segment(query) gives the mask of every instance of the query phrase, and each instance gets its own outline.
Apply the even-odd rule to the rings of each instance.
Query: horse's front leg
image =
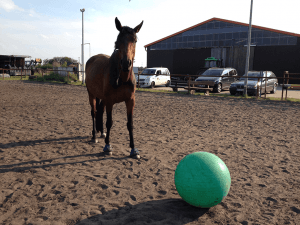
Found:
[[[106,133],[103,132],[103,115],[105,107],[103,101],[100,102],[101,101],[97,98],[96,99],[96,107],[97,111],[96,116],[96,127],[97,133],[100,132],[101,132],[101,134],[100,138],[104,138],[106,137]],[[100,103],[99,105],[99,101]]]
[[[107,120],[106,124],[107,132],[105,140],[106,145],[105,146],[103,150],[106,153],[110,155],[112,155],[112,148],[110,144],[109,145],[110,140],[109,139],[110,135],[110,131],[113,124],[112,117],[112,107],[113,109],[112,105],[108,104],[110,105],[106,105]]]
[[[131,150],[130,157],[138,159],[140,158],[140,154],[138,150],[134,147],[133,130],[133,111],[135,104],[135,99],[131,99],[128,101],[126,101],[127,115],[128,122],[127,123],[127,128],[129,132],[130,140],[130,146]]]

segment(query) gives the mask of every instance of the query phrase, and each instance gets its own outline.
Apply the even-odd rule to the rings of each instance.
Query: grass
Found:
[[[51,74],[42,76],[42,74],[37,73],[33,74],[37,76],[37,78],[35,79],[30,80],[28,75],[27,77],[23,76],[22,79],[21,78],[21,76],[13,76],[9,78],[4,78],[4,80],[21,80],[26,81],[24,80],[34,81],[45,82],[49,82],[65,84],[69,84],[79,86],[86,86],[86,84],[82,84],[82,82],[78,80],[77,75],[72,73],[70,73],[70,78],[62,76],[53,72],[49,72]],[[174,92],[170,90],[158,90],[146,88],[137,88],[137,91],[149,92],[160,93],[179,94],[184,95],[189,94],[185,91],[180,91]],[[224,94],[218,94],[210,93],[210,96],[218,97],[233,98],[246,99],[244,98],[251,99],[256,99],[256,97],[254,96],[245,96],[241,95],[239,96],[235,96]],[[281,98],[278,98],[270,97],[266,99],[264,98],[259,98],[259,100],[281,101]],[[291,98],[287,98],[287,101],[294,102],[300,102],[300,99]],[[194,94],[197,96],[203,96],[206,94],[197,92]],[[291,86],[297,86],[299,85],[295,84]],[[0,77],[0,82],[2,79],[0,75]]]
[[[76,85],[87,86],[85,85],[86,84],[82,85],[82,82],[78,80],[77,75],[73,73],[69,73],[69,78],[64,76],[60,76],[59,74],[52,72],[48,73],[50,74],[45,74],[43,77],[42,74],[36,73],[33,74],[37,77],[34,79],[29,79],[29,76],[12,76],[9,78],[4,78],[5,81],[6,80],[16,80],[29,81],[48,82],[65,84],[69,84]],[[3,78],[0,78],[0,81],[3,80]]]

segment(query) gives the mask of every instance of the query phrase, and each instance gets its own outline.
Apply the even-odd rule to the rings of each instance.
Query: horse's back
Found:
[[[86,66],[86,84],[89,94],[91,94],[95,97],[102,99],[104,91],[105,85],[108,81],[109,71],[109,62],[110,56],[103,54],[99,54],[92,57],[87,61]]]

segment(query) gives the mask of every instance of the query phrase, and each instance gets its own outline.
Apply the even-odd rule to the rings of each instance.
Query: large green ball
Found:
[[[184,157],[179,163],[175,171],[175,185],[178,192],[182,199],[188,203],[192,205],[197,207],[208,208],[214,206],[218,204],[226,197],[228,193],[230,188],[231,182],[230,174],[228,169],[224,162],[218,157],[212,153],[204,152],[195,152]]]

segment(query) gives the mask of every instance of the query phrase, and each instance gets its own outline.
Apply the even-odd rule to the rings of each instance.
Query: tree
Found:
[[[57,62],[61,64],[61,65],[65,65],[66,63],[66,66],[68,62],[74,63],[72,62],[77,62],[77,60],[64,56],[66,57],[54,57],[51,59],[44,59],[43,61],[43,65],[49,64],[53,64],[53,62]]]

